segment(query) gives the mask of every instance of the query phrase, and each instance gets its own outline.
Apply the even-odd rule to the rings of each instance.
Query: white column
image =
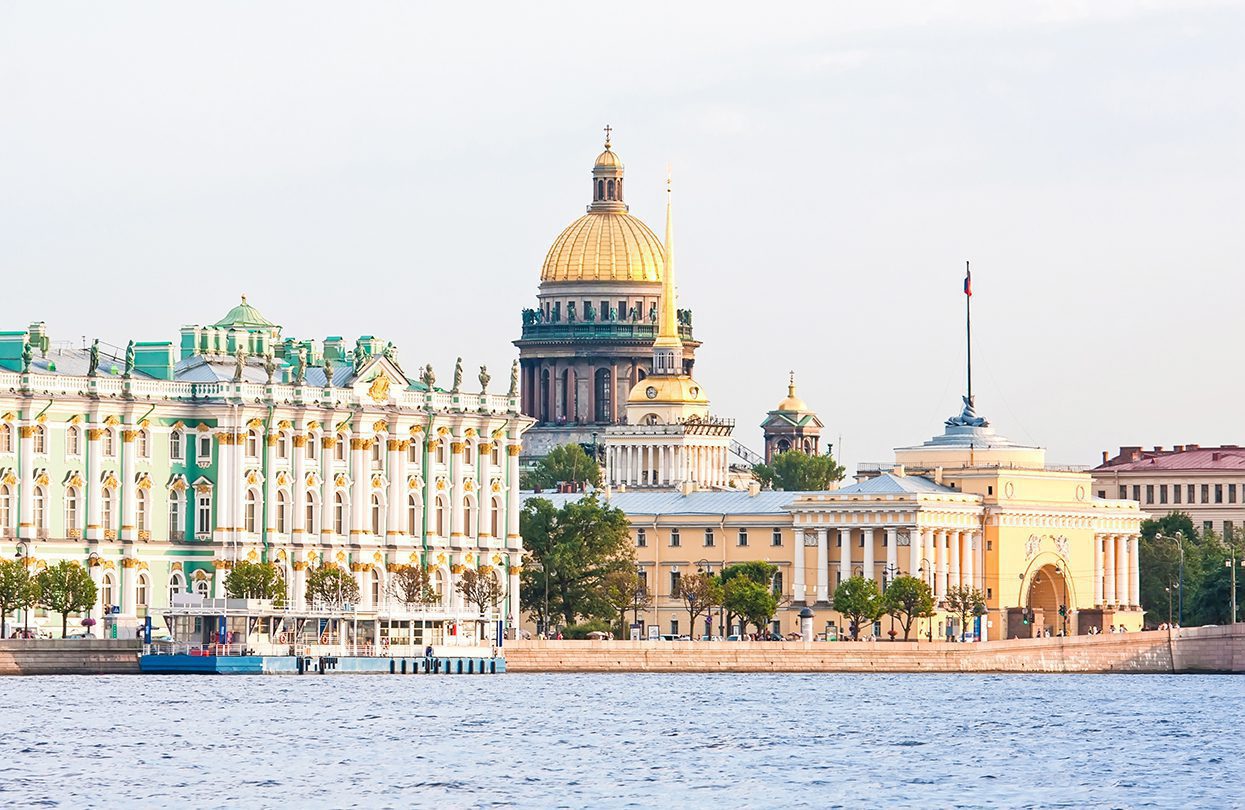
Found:
[[[122,500],[121,530],[119,537],[125,541],[133,541],[136,537],[135,523],[136,519],[135,444],[138,430],[127,427],[121,431],[121,461],[120,480]],[[31,513],[23,512],[23,521],[30,521]],[[133,607],[132,601],[128,608],[123,605],[123,610],[132,613]],[[28,492],[33,487],[28,485],[24,489]],[[23,473],[29,476],[29,470],[24,469]],[[127,577],[126,582],[130,581],[134,577]],[[29,439],[23,444],[30,444]]]
[[[1105,560],[1104,587],[1104,605],[1116,605],[1116,537],[1112,535],[1104,536]]]
[[[1104,591],[1103,585],[1104,569],[1103,540],[1102,535],[1095,534],[1093,538],[1094,552],[1094,587],[1093,604],[1100,607],[1103,603]]]
[[[508,459],[507,492],[506,547],[521,552],[522,548],[522,542],[519,530],[520,502],[520,488],[519,457],[521,450],[521,445],[517,442],[507,446]],[[518,596],[511,601],[515,605],[513,609],[517,613]]]
[[[1128,539],[1129,549],[1129,564],[1130,578],[1129,603],[1136,607],[1140,607],[1140,601],[1139,558],[1139,537],[1135,535]]]
[[[305,434],[294,433],[291,439],[292,466],[291,501],[290,529],[293,543],[297,545],[307,541],[305,533],[307,529],[305,517],[306,486],[305,479],[306,442],[310,440]],[[299,572],[295,572],[293,576],[296,582]]]
[[[840,528],[840,581],[845,581],[851,577],[851,528]]]
[[[452,441],[450,445],[451,481],[449,497],[450,501],[450,541],[452,547],[462,547],[464,534],[463,493],[463,444],[459,441]]]
[[[913,577],[918,577],[922,576],[918,572],[921,567],[921,563],[923,551],[923,534],[919,526],[913,526],[909,532],[909,568],[907,574]]]
[[[296,566],[305,566],[301,568],[292,565],[293,593],[292,592],[293,607],[297,610],[305,607],[306,597],[306,576],[305,563],[300,562]],[[301,507],[298,511],[303,511]]]
[[[886,532],[886,572],[885,577],[887,584],[898,576],[898,533],[896,527],[887,527]]]
[[[975,573],[975,532],[962,532],[961,579],[964,586],[972,588],[977,588]]]
[[[351,479],[350,496],[350,543],[359,543],[365,531],[370,510],[369,500],[371,472],[370,467],[370,451],[371,441],[361,436],[352,436],[350,440],[350,475]]]
[[[862,529],[863,553],[863,574],[866,580],[875,580],[875,570],[874,551],[875,531],[873,527],[867,527]]]
[[[949,546],[949,564],[948,566],[949,588],[962,586],[960,564],[960,555],[961,539],[964,533],[962,532],[949,532],[948,540]]]
[[[18,538],[29,539],[34,537],[33,505],[34,479],[34,470],[33,451],[35,426],[33,422],[19,426],[17,431],[21,472],[18,482],[18,498],[20,505],[20,519],[18,529]],[[45,513],[50,515],[49,510],[53,507],[50,490],[45,500]],[[122,480],[122,492],[127,491]],[[45,438],[49,443],[51,438]]]
[[[817,529],[817,564],[816,587],[816,602],[828,602],[830,593],[828,576],[830,561],[828,547],[828,530],[824,527]]]
[[[277,473],[274,468],[275,452],[276,445],[279,440],[279,431],[273,426],[266,436],[264,445],[261,449],[265,463],[263,469],[267,471],[263,486],[263,504],[257,504],[257,528],[268,531],[269,542],[275,537],[277,521],[276,508],[276,477]],[[263,527],[259,525],[260,521],[267,522]],[[291,527],[287,524],[284,530],[289,531]],[[291,487],[292,492],[297,488]]]
[[[521,626],[520,599],[520,575],[517,557],[511,561],[509,577],[509,610],[508,623],[511,628],[516,630]]]
[[[381,540],[388,543],[398,543],[406,529],[406,524],[403,518],[405,507],[406,478],[405,471],[406,462],[405,441],[395,438],[388,438],[386,444],[388,452],[388,466],[387,470],[388,480],[386,537]],[[485,522],[483,526],[488,527],[490,523]],[[482,487],[481,491],[486,493],[486,489]],[[483,501],[480,508],[485,508]]]
[[[1129,559],[1128,538],[1120,534],[1116,539],[1117,544],[1115,565],[1116,579],[1116,595],[1117,603],[1122,606],[1127,604],[1129,592],[1128,587]]]
[[[86,432],[87,440],[87,465],[89,473],[84,487],[88,500],[88,509],[86,539],[97,540],[103,536],[101,531],[103,486],[99,483],[101,471],[100,462],[102,428],[88,428]],[[189,489],[186,494],[188,509],[195,509],[193,489]],[[193,434],[187,432],[186,442],[194,442]],[[93,573],[99,569],[93,568]]]
[[[793,601],[798,603],[805,601],[805,529],[797,524],[794,533],[794,541],[793,558],[794,576],[792,584],[793,596]]]
[[[947,592],[948,566],[947,556],[948,552],[947,544],[948,536],[948,531],[941,530],[936,533],[936,557],[934,561],[936,573],[935,596],[938,601],[944,601]]]
[[[315,542],[327,545],[334,531],[333,515],[334,503],[334,456],[337,439],[332,432],[332,422],[326,419],[326,426],[321,438],[320,458],[321,462],[320,525],[320,535],[314,538]]]

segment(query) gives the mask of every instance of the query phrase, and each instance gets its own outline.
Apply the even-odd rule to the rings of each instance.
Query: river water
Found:
[[[837,807],[1245,807],[1241,770],[1245,762],[1245,679],[1231,676],[919,675],[510,675],[489,677],[336,676],[276,677],[119,676],[7,678],[0,693],[0,806],[240,808],[263,807]]]

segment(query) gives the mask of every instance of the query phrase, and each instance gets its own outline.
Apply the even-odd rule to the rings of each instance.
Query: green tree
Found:
[[[360,598],[360,591],[356,580],[350,573],[334,564],[321,564],[307,576],[306,589],[307,600],[314,603],[318,602],[335,609],[349,603],[357,603]]]
[[[775,455],[769,464],[758,464],[754,466],[753,473],[763,487],[786,491],[819,491],[827,489],[831,483],[843,480],[846,470],[829,455],[809,455],[797,450],[789,450]]]
[[[243,560],[235,563],[225,578],[224,585],[228,598],[270,600],[278,604],[284,604],[287,594],[286,583],[281,571],[276,564],[269,562],[252,562]]]
[[[891,581],[882,595],[882,609],[884,614],[894,617],[903,629],[903,639],[908,642],[912,626],[916,620],[922,618],[932,618],[935,614],[933,597],[928,583],[919,578],[910,576],[900,576]]]
[[[67,635],[68,614],[73,613],[80,613],[88,611],[96,604],[97,588],[86,569],[75,561],[63,560],[37,573],[36,584],[39,593],[38,604],[53,612],[60,613],[62,617],[62,636]]]
[[[430,573],[421,565],[406,565],[391,573],[387,588],[389,595],[408,608],[435,605],[441,603],[441,595],[433,585]]]
[[[964,640],[969,617],[983,615],[986,610],[984,595],[978,589],[967,586],[956,586],[948,589],[946,597],[947,610],[951,614],[957,616],[959,621],[960,641]]]
[[[768,589],[772,588],[777,567],[764,561],[746,561],[725,566],[718,575],[723,588],[733,579],[743,577]],[[741,618],[746,622],[748,618],[732,610],[730,606],[724,604],[724,609],[726,613],[726,623],[728,628],[734,626],[736,618]]]
[[[550,451],[544,458],[540,459],[532,470],[522,476],[521,484],[524,489],[552,489],[561,483],[585,483],[599,488],[601,481],[601,472],[600,465],[586,453],[580,445],[571,443],[559,446]]]
[[[39,596],[36,583],[23,560],[0,560],[0,639],[8,636],[6,622],[9,614],[19,609],[27,610],[37,602]]]
[[[494,569],[486,566],[479,569],[467,568],[463,570],[455,587],[468,605],[473,605],[481,616],[486,615],[497,608],[504,597],[504,588]],[[485,635],[483,631],[484,619],[476,621],[480,628],[476,638],[483,639]]]
[[[633,569],[619,569],[610,572],[604,577],[603,598],[615,612],[618,622],[618,634],[620,638],[627,638],[627,613],[631,612],[638,621],[638,612],[650,609],[653,603],[652,598],[638,572]]]
[[[733,617],[738,615],[741,619],[741,630],[745,628],[747,623],[755,625],[758,633],[764,633],[778,606],[777,599],[768,585],[759,583],[746,576],[736,576],[727,580],[723,588],[722,600],[724,608]]]
[[[1169,590],[1174,604],[1178,604],[1183,583],[1186,624],[1198,624],[1192,610],[1202,573],[1202,551],[1207,539],[1200,537],[1190,517],[1186,513],[1172,512],[1159,518],[1143,521],[1140,530],[1138,566],[1139,570],[1141,603],[1149,622],[1156,624],[1168,620]],[[1181,569],[1182,548],[1184,557],[1183,576]]]
[[[605,578],[613,571],[634,569],[634,547],[630,539],[629,522],[621,510],[601,503],[593,494],[556,508],[547,498],[529,499],[520,515],[520,529],[528,559],[536,564],[524,566],[521,584],[524,604],[528,605],[529,613],[548,625],[550,617],[557,614],[568,627],[583,618],[597,618],[612,621],[617,614],[605,595]],[[547,597],[550,616],[544,615],[544,605]]]
[[[1236,562],[1237,568],[1236,572],[1238,613],[1245,570],[1241,568],[1243,531],[1236,528],[1222,538],[1211,533],[1201,541],[1196,575],[1197,589],[1192,595],[1187,594],[1185,604],[1187,618],[1191,617],[1196,624],[1226,624],[1232,622],[1231,607],[1232,564]]]
[[[694,639],[698,634],[697,619],[722,603],[723,589],[718,579],[713,575],[698,572],[681,577],[679,581],[678,596],[682,601],[689,616],[689,633]]]
[[[849,627],[853,639],[857,639],[860,628],[866,622],[871,623],[882,614],[882,601],[876,582],[858,575],[840,582],[835,591],[833,598],[833,608],[849,621]]]

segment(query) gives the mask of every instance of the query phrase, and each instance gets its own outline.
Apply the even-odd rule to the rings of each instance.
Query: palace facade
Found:
[[[591,201],[585,214],[566,227],[554,241],[542,266],[536,306],[522,311],[522,335],[514,342],[520,352],[522,412],[537,421],[524,437],[524,458],[536,459],[560,444],[575,443],[591,447],[603,439],[606,427],[623,423],[628,396],[636,384],[651,373],[652,347],[658,333],[658,310],[665,260],[664,245],[643,221],[629,213],[624,194],[624,167],[617,153],[613,151],[607,130],[606,143],[591,169]],[[685,373],[691,374],[698,342],[693,338],[691,310],[674,313]]]
[[[454,585],[466,568],[489,568],[499,574],[507,595],[499,610],[513,625],[520,613],[519,457],[522,435],[532,421],[519,413],[518,368],[513,369],[508,392],[488,393],[488,371],[481,367],[475,391],[465,389],[460,359],[450,388],[437,387],[431,365],[412,378],[402,370],[394,345],[366,335],[350,345],[339,336],[314,341],[289,337],[244,300],[216,324],[183,327],[179,342],[131,342],[125,350],[71,346],[51,340],[42,323],[0,335],[0,545],[38,568],[65,558],[87,565],[100,591],[94,615],[106,614],[122,626],[159,613],[181,591],[224,597],[224,575],[240,559],[278,564],[295,607],[304,604],[307,570],[329,562],[354,573],[361,590],[361,609],[379,610],[388,598],[388,575],[404,566],[421,565],[431,570],[445,616],[462,615],[466,608]]]

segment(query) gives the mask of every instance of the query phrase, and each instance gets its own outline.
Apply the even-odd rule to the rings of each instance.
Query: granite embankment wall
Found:
[[[744,642],[510,641],[505,646],[508,672],[654,672],[677,673],[731,672],[891,672],[1148,673],[1245,672],[1245,624],[1232,627],[1213,627],[1090,636],[997,641],[973,644],[937,642]]]
[[[54,640],[11,640],[0,640],[0,675],[118,674],[137,674],[139,670],[138,657],[142,647],[137,639],[112,640],[108,639]]]

